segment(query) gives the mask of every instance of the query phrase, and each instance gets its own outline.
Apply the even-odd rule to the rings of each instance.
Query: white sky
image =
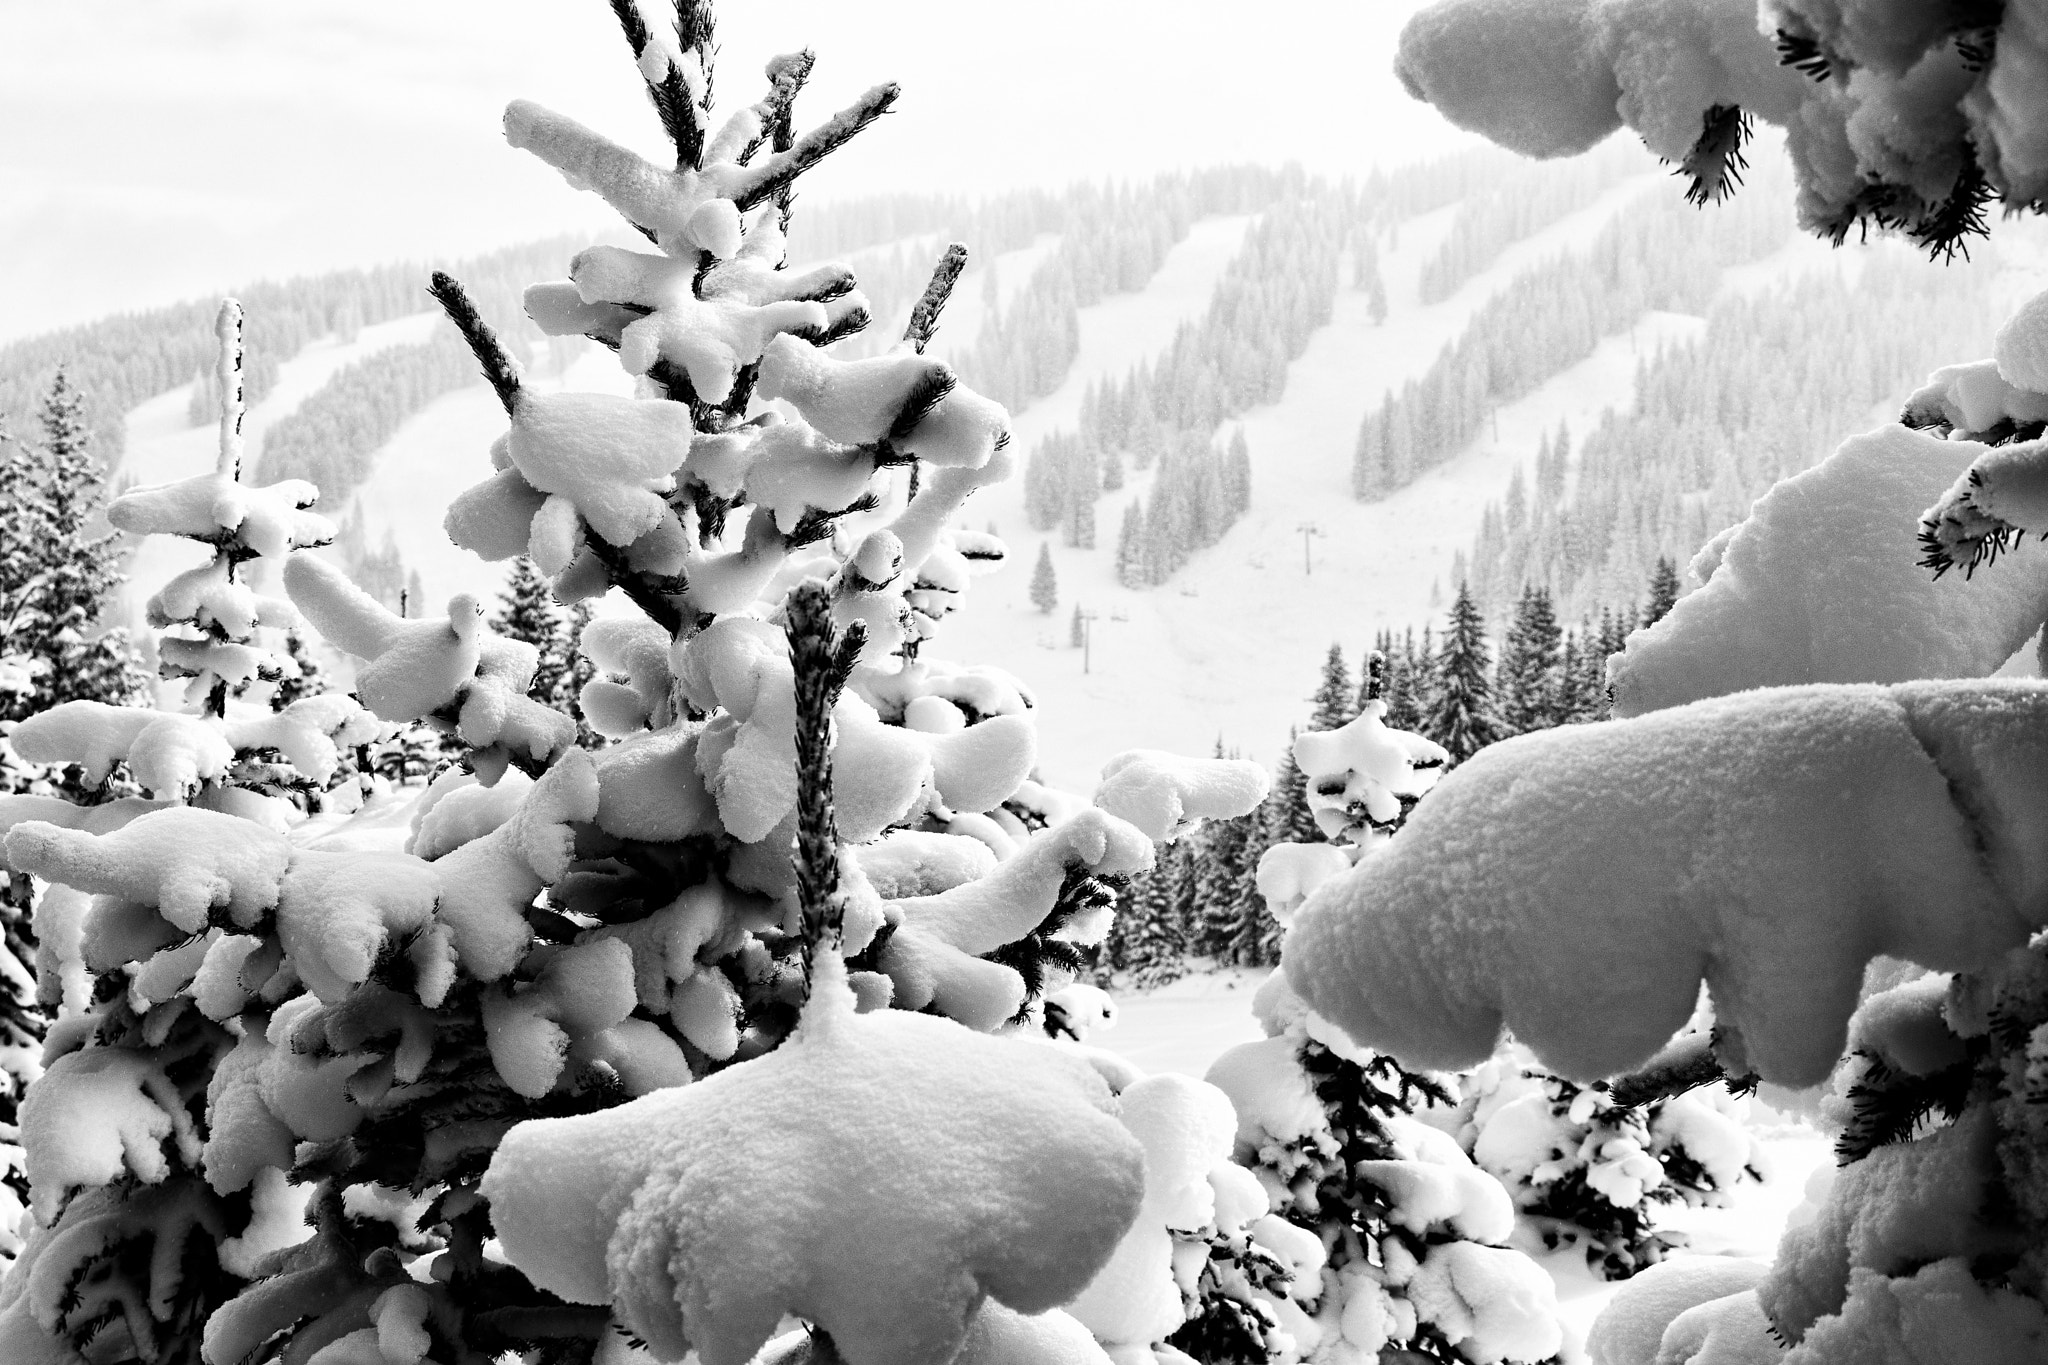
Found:
[[[0,339],[305,270],[485,248],[610,219],[607,210],[501,140],[498,115],[509,98],[532,97],[655,156],[662,140],[605,0],[0,0]],[[818,73],[797,109],[811,122],[868,85],[893,78],[905,87],[898,109],[804,182],[814,199],[885,190],[989,191],[1243,160],[1300,162],[1338,176],[1462,145],[1466,139],[1402,91],[1389,72],[1395,37],[1417,0],[1044,0],[1032,6],[956,0],[727,0],[720,11],[721,91],[727,100],[753,100],[767,56],[805,45],[819,53]]]

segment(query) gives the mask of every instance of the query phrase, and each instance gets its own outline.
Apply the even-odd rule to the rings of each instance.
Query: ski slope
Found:
[[[1498,411],[1497,432],[1381,503],[1359,504],[1350,495],[1351,454],[1359,423],[1386,391],[1422,374],[1479,310],[1526,268],[1584,245],[1640,195],[1664,190],[1664,177],[1648,174],[1619,183],[1583,208],[1512,246],[1447,300],[1424,306],[1417,296],[1418,275],[1450,229],[1457,210],[1445,209],[1404,223],[1380,258],[1389,304],[1385,323],[1374,324],[1364,292],[1341,289],[1333,317],[1290,368],[1281,400],[1246,414],[1243,423],[1252,458],[1253,510],[1162,587],[1126,590],[1114,578],[1114,543],[1125,506],[1146,496],[1151,476],[1140,474],[1097,505],[1097,549],[1077,551],[1028,529],[1020,481],[984,492],[967,511],[973,525],[991,520],[1012,544],[1011,563],[977,584],[967,609],[949,623],[937,647],[947,657],[1002,662],[1033,686],[1042,712],[1040,767],[1056,784],[1088,791],[1103,761],[1124,748],[1143,746],[1201,754],[1219,742],[1269,764],[1276,764],[1333,640],[1355,658],[1381,627],[1420,627],[1447,603],[1452,555],[1472,540],[1486,502],[1502,496],[1516,466],[1532,464],[1539,437],[1562,419],[1585,431],[1605,407],[1630,403],[1639,352],[1703,326],[1701,319],[1665,314],[1648,317],[1527,397]],[[1082,312],[1083,352],[1060,390],[1014,419],[1021,449],[1053,430],[1074,428],[1084,388],[1163,350],[1174,329],[1157,316],[1165,270],[1150,289]],[[1062,597],[1056,613],[1041,615],[1027,597],[1039,540],[1050,539]],[[1118,346],[1089,352],[1092,316],[1113,307]],[[1095,615],[1087,655],[1069,647],[1070,617],[1076,603]]]
[[[126,418],[124,456],[109,483],[158,484],[207,472],[217,467],[218,425],[214,420],[195,427],[187,421],[193,386],[189,383],[148,400],[131,411]],[[259,452],[268,427],[294,410],[342,368],[385,348],[426,341],[440,314],[424,312],[364,327],[348,342],[331,336],[314,342],[280,366],[278,380],[270,394],[247,410],[242,425],[246,451]],[[131,626],[146,636],[143,603],[173,575],[204,562],[211,555],[206,546],[165,536],[144,538],[135,548],[126,567],[130,588],[124,600]],[[329,502],[316,510],[338,520],[344,509]]]
[[[1451,297],[1429,306],[1417,297],[1418,276],[1453,225],[1455,207],[1404,222],[1381,247],[1389,315],[1376,325],[1362,291],[1340,289],[1333,316],[1290,367],[1282,398],[1242,417],[1254,467],[1252,511],[1164,585],[1137,593],[1114,582],[1112,547],[1125,506],[1145,496],[1151,476],[1139,474],[1097,506],[1098,549],[1052,548],[1062,600],[1050,617],[1030,606],[1026,586],[1040,536],[1028,528],[1020,479],[977,495],[963,519],[1006,535],[1013,560],[975,586],[964,611],[949,621],[935,653],[1009,667],[1035,691],[1041,711],[1041,770],[1054,783],[1085,792],[1108,756],[1136,745],[1202,753],[1218,742],[1276,764],[1332,641],[1355,659],[1380,629],[1418,627],[1440,615],[1452,591],[1451,557],[1475,535],[1483,512],[1561,419],[1583,433],[1606,407],[1629,404],[1639,357],[1702,326],[1699,318],[1652,314],[1522,400],[1500,408],[1493,427],[1457,456],[1385,501],[1361,506],[1349,494],[1351,452],[1360,420],[1387,390],[1422,374],[1479,310],[1531,265],[1586,245],[1642,195],[1669,191],[1661,174],[1623,180],[1579,210],[1510,247]],[[368,480],[335,516],[360,513],[370,549],[390,535],[422,582],[427,612],[460,590],[494,596],[504,571],[448,544],[440,523],[448,502],[489,473],[488,449],[505,419],[481,383],[440,397],[414,416],[377,455]],[[1014,415],[1014,450],[1025,454],[1049,432],[1075,429],[1085,389],[1163,353],[1180,325],[1201,316],[1254,219],[1238,215],[1198,221],[1142,289],[1104,299],[1078,316],[1079,355],[1057,391]],[[207,468],[212,459],[212,430],[184,428],[185,389],[145,403],[130,417],[128,470],[147,482]],[[323,341],[284,366],[278,390],[249,415],[251,441],[340,367],[385,345],[424,338],[431,314],[368,328],[347,345]],[[978,331],[990,269],[1000,298],[1012,298],[1058,242],[1047,237],[971,267],[940,336],[962,346]],[[536,386],[628,393],[632,385],[610,354],[592,344],[563,374],[530,376]],[[1751,290],[1830,258],[1801,243],[1724,281]],[[138,599],[163,581],[196,547],[146,545],[132,567]],[[1076,603],[1095,616],[1087,655],[1067,645]]]

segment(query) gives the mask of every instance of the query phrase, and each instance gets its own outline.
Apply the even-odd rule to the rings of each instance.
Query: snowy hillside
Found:
[[[1703,315],[1647,311],[1521,397],[1500,404],[1469,445],[1378,502],[1354,499],[1352,460],[1360,422],[1391,391],[1424,376],[1494,300],[1556,259],[1585,253],[1606,228],[1672,195],[1667,178],[1651,169],[1622,176],[1573,210],[1508,244],[1439,302],[1426,303],[1421,283],[1467,205],[1454,202],[1393,223],[1374,238],[1385,320],[1346,255],[1331,317],[1287,368],[1283,394],[1237,421],[1252,455],[1250,512],[1161,586],[1133,590],[1117,581],[1114,530],[1125,507],[1144,500],[1157,472],[1137,471],[1098,504],[1096,549],[1079,550],[1029,528],[1021,478],[978,495],[964,519],[999,530],[1013,550],[1009,565],[977,583],[968,610],[949,622],[940,653],[1003,663],[1030,684],[1048,717],[1041,765],[1055,783],[1086,790],[1105,756],[1135,744],[1202,753],[1219,741],[1267,763],[1276,762],[1331,642],[1355,655],[1383,628],[1419,627],[1439,617],[1454,589],[1453,558],[1470,553],[1488,506],[1502,500],[1518,469],[1527,477],[1545,432],[1593,430],[1606,409],[1628,409],[1639,368],[1664,345],[1700,335]],[[357,491],[326,509],[343,521],[358,519],[365,546],[395,545],[430,611],[458,590],[494,595],[503,573],[447,543],[439,524],[447,500],[488,472],[488,449],[504,419],[480,383],[429,401],[376,452]],[[1022,458],[1050,434],[1077,430],[1085,392],[1162,356],[1180,327],[1199,319],[1259,215],[1231,214],[1195,220],[1139,289],[1108,295],[1074,314],[1075,358],[1052,393],[1013,412],[1014,449]],[[1043,231],[975,263],[944,318],[934,354],[963,355],[983,333],[991,300],[1002,313],[1062,243]],[[351,342],[321,341],[281,364],[277,386],[249,415],[252,442],[350,360],[424,338],[433,321],[423,315],[363,328]],[[206,458],[207,432],[183,425],[189,392],[181,387],[131,412],[121,479],[146,482],[189,472]],[[1782,246],[1729,270],[1699,297],[1756,296],[1841,258],[1793,237],[1787,220]],[[583,343],[565,370],[537,364],[535,386],[628,393],[630,384],[608,352]],[[857,266],[889,277],[937,246],[937,234],[920,234],[850,253]],[[1027,581],[1041,541],[1050,541],[1060,604],[1048,615],[1031,606]],[[137,585],[159,583],[171,566],[147,548],[130,570]],[[1093,616],[1087,655],[1069,645],[1076,606]]]

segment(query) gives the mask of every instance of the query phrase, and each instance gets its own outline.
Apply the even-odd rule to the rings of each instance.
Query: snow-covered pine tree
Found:
[[[1448,750],[1452,762],[1462,762],[1503,735],[1492,690],[1485,624],[1466,583],[1461,581],[1446,630],[1435,656],[1433,670],[1434,694],[1421,729]]]
[[[1179,884],[1185,878],[1179,853],[1160,858],[1151,869],[1133,878],[1122,899],[1122,907],[1104,950],[1105,963],[1140,989],[1168,983],[1185,975],[1189,941],[1188,925],[1179,914]]]
[[[1039,555],[1035,564],[1029,587],[1030,600],[1040,613],[1049,615],[1058,605],[1058,589],[1055,569],[1050,555],[1049,542],[1042,541]]]
[[[1675,563],[1667,556],[1659,556],[1655,564],[1648,584],[1646,601],[1642,613],[1642,625],[1653,626],[1667,614],[1679,599],[1682,589]]]
[[[584,718],[579,701],[582,688],[596,675],[595,667],[580,649],[581,634],[595,615],[589,599],[563,606],[556,602],[545,578],[534,568],[530,557],[522,555],[516,559],[490,626],[497,635],[534,645],[539,660],[528,692],[548,707],[575,717],[578,724],[578,745],[587,748],[601,747],[602,740]]]
[[[528,553],[565,602],[618,590],[637,610],[587,627],[585,714],[616,743],[580,751],[569,718],[528,697],[537,652],[489,631],[466,596],[443,617],[396,617],[318,556],[291,554],[285,587],[322,635],[357,657],[357,692],[385,722],[431,721],[468,752],[409,808],[278,830],[187,806],[142,810],[110,832],[46,806],[6,835],[12,866],[95,892],[95,1021],[32,1091],[24,1127],[40,1227],[0,1310],[0,1355],[20,1361],[308,1359],[613,1361],[750,1358],[790,1311],[810,1329],[772,1354],[871,1365],[1016,1358],[1087,1333],[1060,1314],[1119,1248],[1148,1196],[1142,1140],[1116,1118],[1096,1066],[1022,1037],[991,1037],[1109,927],[1115,882],[1151,865],[1154,843],[1253,807],[1266,783],[1252,766],[1140,753],[1113,759],[1091,806],[1036,784],[1030,694],[1007,674],[935,658],[930,642],[1000,543],[951,524],[974,490],[1011,473],[1006,414],[923,353],[965,254],[950,248],[893,351],[849,362],[823,348],[870,320],[849,269],[787,269],[783,236],[796,178],[890,107],[891,85],[801,135],[791,115],[811,54],[775,58],[764,98],[711,125],[711,11],[689,0],[659,29],[623,0],[613,7],[676,160],[669,171],[536,104],[508,108],[507,138],[607,199],[659,252],[592,247],[525,301],[544,331],[594,335],[649,385],[643,398],[532,391],[455,280],[432,282],[507,413],[493,475],[450,508],[451,538],[495,562]],[[242,488],[228,470],[219,475],[131,496],[136,520],[246,552],[318,541],[306,490]],[[210,635],[191,652],[203,684],[233,663]],[[225,589],[203,595],[207,621],[227,616]]]
[[[1565,706],[1562,694],[1565,685],[1561,654],[1563,641],[1547,589],[1530,584],[1524,588],[1503,643],[1497,666],[1497,700],[1502,738],[1558,724]]]
[[[1199,835],[1193,923],[1191,929],[1193,951],[1222,964],[1231,961],[1232,946],[1243,918],[1256,910],[1247,908],[1246,898],[1253,885],[1252,874],[1256,858],[1246,856],[1259,817],[1255,814],[1214,822]],[[1217,757],[1225,756],[1219,743]]]
[[[489,621],[491,630],[502,637],[524,641],[543,654],[556,645],[560,633],[556,607],[546,580],[534,567],[530,558],[523,555],[516,558],[500,595],[499,608]],[[542,673],[536,671],[535,690],[546,696],[553,690],[542,685]],[[555,670],[561,671],[563,665],[558,663]]]
[[[1127,588],[1138,588],[1146,586],[1143,540],[1143,513],[1139,500],[1133,497],[1125,506],[1120,520],[1114,567],[1118,583]]]
[[[1562,696],[1558,723],[1580,723],[1604,719],[1607,711],[1605,673],[1607,653],[1602,650],[1602,634],[1592,619],[1586,616],[1576,630],[1568,633],[1560,657],[1559,677]]]
[[[1385,673],[1378,681],[1380,697],[1387,705],[1385,721],[1390,728],[1421,732],[1433,695],[1432,685],[1434,662],[1433,636],[1426,632],[1420,648],[1411,627],[1396,641],[1391,631],[1382,632],[1373,649],[1386,660]],[[1375,682],[1369,670],[1361,679],[1356,709],[1362,711]]]
[[[122,578],[114,548],[118,536],[98,530],[105,475],[91,448],[92,435],[83,413],[83,399],[59,368],[37,415],[39,438],[33,444],[0,434],[0,587],[0,655],[11,657],[26,683],[0,695],[0,737],[25,718],[68,700],[91,700],[122,706],[146,696],[149,687],[125,630],[106,621]],[[66,772],[32,769],[0,739],[0,791],[50,790],[74,799],[92,799]]]
[[[2013,534],[2037,526],[2048,393],[2048,297],[2034,297],[2003,326],[1986,361],[1940,369],[1893,424],[1851,439],[1818,465],[1781,483],[1695,561],[1705,580],[1611,662],[1617,720],[1523,737],[1485,752],[1450,776],[1394,847],[1318,893],[1289,937],[1286,977],[1355,1039],[1434,1066],[1477,1062],[1507,1026],[1549,1064],[1582,1081],[1627,1072],[1611,1093],[1643,1101],[1720,1074],[1812,1085],[1833,1076],[1843,1162],[1747,1286],[1701,1281],[1688,1293],[1620,1294],[1592,1331],[1594,1350],[1629,1341],[1628,1359],[2032,1360],[2048,1349],[2048,1107],[2038,1040],[2048,1023],[2048,925],[2027,816],[2042,801],[2048,684],[1991,676],[2039,627],[2048,560]],[[2029,152],[2041,109],[2038,16],[2018,6],[1898,19],[1887,6],[1768,4],[1778,41],[1757,33],[1749,6],[1534,7],[1453,0],[1412,20],[1401,62],[1410,87],[1507,145],[1551,155],[1591,143],[1626,116],[1711,199],[1730,186],[1750,112],[1788,125],[1806,225],[1836,238],[1859,225],[1900,230],[1940,253],[1981,227],[1988,198],[2026,209],[2048,203],[2048,174]],[[1927,970],[1862,999],[1868,962],[1879,953]],[[1975,583],[1940,573],[1997,551],[2012,557]],[[1714,1025],[1674,1040],[1708,982]],[[1917,516],[1925,558],[1918,578],[1897,541]],[[1893,130],[1881,148],[1840,132],[1876,121]]]
[[[1091,551],[1096,545],[1096,529],[1097,521],[1094,494],[1084,496],[1076,492],[1064,523],[1064,532],[1068,546]]]
[[[1446,1134],[1414,1118],[1417,1109],[1454,1103],[1449,1079],[1405,1068],[1391,1057],[1361,1049],[1307,1008],[1277,972],[1260,990],[1256,1008],[1268,1038],[1227,1051],[1207,1076],[1231,1097],[1240,1117],[1235,1158],[1258,1176],[1279,1216],[1314,1236],[1321,1250],[1321,1294],[1274,1306],[1300,1355],[1318,1361],[1548,1361],[1562,1342],[1549,1276],[1519,1252],[1504,1247],[1516,1221],[1506,1192]],[[1293,754],[1309,777],[1318,817],[1331,816],[1337,843],[1277,843],[1261,856],[1258,878],[1266,903],[1283,924],[1321,883],[1350,869],[1353,854],[1370,861],[1445,765],[1445,751],[1419,736],[1384,727],[1385,699],[1370,695],[1360,715],[1340,730],[1300,734]],[[1487,1283],[1483,1313],[1452,1286]],[[1368,678],[1381,677],[1378,661],[1368,660]]]
[[[1356,703],[1349,671],[1341,646],[1333,642],[1326,656],[1320,681],[1311,698],[1312,709],[1308,725],[1309,730],[1325,731],[1338,729],[1354,717]]]
[[[222,993],[290,990],[291,971],[244,933],[269,907],[199,870],[212,864],[249,874],[303,815],[297,799],[317,798],[337,776],[341,750],[376,733],[373,719],[349,697],[329,692],[303,697],[280,710],[232,695],[247,684],[285,672],[258,632],[298,622],[291,606],[251,585],[266,561],[332,540],[334,527],[310,511],[318,493],[299,481],[257,488],[242,483],[241,311],[231,300],[219,314],[220,459],[214,473],[123,494],[107,508],[111,525],[134,534],[182,535],[211,547],[213,557],[163,586],[147,604],[165,675],[188,677],[185,710],[167,711],[73,698],[21,722],[12,739],[33,762],[77,764],[92,788],[120,765],[149,796],[84,806],[32,795],[0,798],[6,869],[47,882],[37,905],[36,997],[55,1022],[19,1116],[35,1223],[0,1310],[0,1355],[25,1361],[196,1361],[209,1318],[241,1285],[280,1223],[293,1224],[301,1207],[279,1168],[255,1187],[208,1180],[204,1154],[218,1139],[216,1073],[238,1042]],[[348,783],[334,793],[345,809],[361,798]]]

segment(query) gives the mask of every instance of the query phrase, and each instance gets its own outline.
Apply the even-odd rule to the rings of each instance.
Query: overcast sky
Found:
[[[231,287],[253,278],[488,247],[609,219],[603,206],[501,141],[498,116],[510,98],[533,97],[654,156],[662,140],[606,3],[593,0],[0,0],[0,339]],[[819,53],[817,76],[797,108],[807,123],[881,79],[904,85],[899,110],[805,181],[815,198],[909,189],[975,193],[1240,160],[1300,160],[1319,171],[1348,175],[1463,143],[1429,108],[1409,99],[1388,73],[1395,37],[1417,0],[1044,0],[1032,6],[951,0],[730,0],[720,8],[720,91],[729,99],[754,99],[765,58],[804,45]]]

